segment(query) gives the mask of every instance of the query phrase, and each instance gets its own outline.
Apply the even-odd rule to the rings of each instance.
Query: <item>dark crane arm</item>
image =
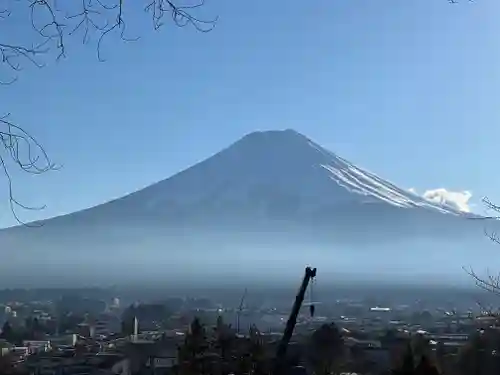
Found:
[[[301,285],[292,308],[292,310],[288,319],[284,333],[282,338],[278,346],[275,361],[274,375],[281,375],[283,363],[285,358],[288,345],[292,336],[300,309],[304,300],[305,295],[307,287],[309,283],[316,275],[316,268],[307,267],[305,270],[305,274]]]

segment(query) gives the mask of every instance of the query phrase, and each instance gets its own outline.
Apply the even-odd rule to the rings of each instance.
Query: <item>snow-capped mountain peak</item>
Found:
[[[401,208],[421,208],[453,215],[464,215],[460,211],[442,204],[430,201],[381,178],[374,174],[356,166],[332,152],[325,149],[305,136],[293,130],[282,130],[262,131],[250,133],[220,152],[200,163],[170,178],[131,195],[138,205],[145,204],[153,210],[170,205],[196,207],[210,206],[222,208],[228,206],[234,207],[239,205],[260,207],[264,204],[270,204],[274,201],[285,199],[297,209],[309,213],[331,207],[353,203],[360,204],[377,204]]]
[[[347,220],[365,220],[365,225],[371,226],[383,217],[385,222],[409,223],[413,220],[426,220],[427,214],[452,217],[470,217],[475,215],[462,212],[439,202],[433,202],[383,179],[355,165],[322,147],[305,136],[293,130],[273,130],[250,133],[223,150],[203,161],[175,175],[136,192],[101,205],[53,219],[58,223],[71,226],[78,222],[105,223],[116,225],[124,221],[140,222],[144,220],[161,225],[205,226],[218,225],[222,227],[232,224],[242,227],[251,223],[265,226],[268,220],[293,222],[304,227],[342,225]]]
[[[356,166],[344,159],[331,152],[324,149],[316,143],[309,141],[310,146],[322,153],[331,158],[333,162],[321,166],[330,173],[333,181],[353,193],[375,198],[392,205],[403,208],[422,207],[434,209],[444,213],[459,215],[463,213],[445,205],[429,201],[418,195],[408,190],[401,189],[394,184],[381,178],[375,174]]]
[[[364,169],[358,167],[330,151],[325,149],[305,136],[293,130],[288,129],[283,131],[271,131],[250,133],[239,142],[252,142],[256,151],[268,147],[274,148],[275,152],[285,152],[289,158],[292,154],[296,158],[310,161],[310,168],[319,167],[326,171],[331,183],[332,194],[336,184],[351,193],[367,198],[366,202],[380,201],[397,207],[406,208],[418,207],[427,208],[454,215],[462,215],[463,213],[451,207],[435,202],[428,201],[422,197],[407,190],[400,188],[394,184]],[[298,167],[295,172],[299,174],[305,172]],[[231,147],[239,147],[238,142]]]
[[[142,266],[141,283],[154,272],[163,278],[166,274],[177,284],[179,275],[190,278],[203,272],[231,268],[234,260],[244,269],[252,269],[255,275],[264,275],[270,263],[273,274],[291,261],[300,266],[313,260],[333,274],[350,267],[358,270],[377,270],[376,259],[383,259],[383,273],[398,266],[393,260],[408,257],[406,264],[412,270],[416,261],[428,267],[427,257],[442,253],[442,244],[450,240],[463,242],[482,237],[484,220],[465,220],[469,215],[442,204],[431,202],[349,162],[297,132],[286,130],[251,133],[213,156],[169,178],[126,196],[92,208],[44,221],[44,225],[35,228],[17,227],[0,231],[0,245],[9,261],[0,273],[9,280],[20,274],[35,274],[42,269],[46,275],[58,274],[83,275],[82,266],[94,281],[97,273],[108,283],[116,277],[129,279]],[[441,245],[429,248],[434,242]],[[210,278],[203,276],[203,284]]]

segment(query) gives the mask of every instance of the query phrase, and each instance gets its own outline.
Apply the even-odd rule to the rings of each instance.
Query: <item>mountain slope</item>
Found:
[[[119,199],[82,211],[45,221],[43,228],[32,230],[48,233],[50,228],[70,231],[73,235],[84,228],[155,228],[166,231],[170,228],[188,228],[199,231],[254,231],[279,232],[291,229],[313,233],[324,231],[337,233],[336,238],[347,238],[361,227],[365,232],[390,231],[392,237],[409,234],[434,234],[449,231],[456,232],[457,226],[475,215],[459,212],[453,208],[430,202],[350,163],[346,160],[323,148],[306,137],[292,130],[256,132],[251,133],[224,150],[198,164],[167,179]]]
[[[355,166],[331,152],[326,150],[302,135],[292,130],[257,132],[248,135],[228,148],[209,159],[175,176],[129,196],[119,201],[136,202],[139,207],[152,209],[164,208],[173,202],[177,205],[193,205],[210,200],[210,202],[243,204],[249,201],[253,203],[264,195],[274,194],[283,196],[288,195],[300,200],[301,209],[313,209],[315,205],[332,204],[339,204],[351,202],[366,203],[385,203],[393,206],[406,208],[421,207],[455,215],[462,215],[452,208],[432,203],[407,191],[403,190],[376,176]]]
[[[9,262],[0,263],[0,282],[10,282],[26,272],[46,281],[53,276],[55,284],[60,284],[62,275],[72,282],[76,279],[88,282],[89,278],[103,282],[138,281],[169,278],[176,280],[208,272],[213,276],[246,274],[252,281],[257,273],[272,275],[300,272],[305,263],[321,264],[323,271],[355,272],[376,277],[392,272],[400,278],[413,270],[432,268],[442,278],[442,264],[452,267],[449,254],[453,253],[453,270],[470,263],[472,247],[478,249],[478,241],[483,240],[484,220],[468,220],[475,215],[459,212],[455,209],[430,202],[354,165],[292,130],[251,133],[215,155],[167,179],[119,199],[82,211],[44,221],[43,226],[35,228],[17,227],[0,231],[0,255]],[[376,267],[385,269],[381,275]]]

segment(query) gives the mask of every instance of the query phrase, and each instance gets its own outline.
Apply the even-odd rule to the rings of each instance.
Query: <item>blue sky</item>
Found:
[[[25,127],[43,143],[54,161],[63,165],[62,170],[39,176],[13,175],[17,197],[27,204],[48,206],[43,212],[19,212],[24,220],[57,215],[92,206],[136,190],[169,176],[213,154],[245,134],[255,130],[293,128],[342,156],[404,187],[423,192],[429,189],[470,190],[481,212],[480,197],[486,195],[500,203],[497,145],[500,135],[500,106],[496,106],[500,96],[500,1],[480,0],[451,5],[445,0],[316,0],[312,2],[255,0],[247,1],[207,0],[203,14],[219,16],[219,23],[211,33],[203,34],[168,24],[159,32],[154,32],[146,15],[126,13],[130,35],[143,37],[135,43],[124,43],[110,37],[103,46],[106,63],[97,61],[94,45],[82,46],[77,36],[67,41],[68,57],[58,62],[51,61],[44,69],[26,68],[14,85],[0,87],[1,110],[11,112],[13,120]],[[14,224],[8,209],[5,185],[0,185],[0,227]],[[17,22],[7,34],[28,38],[30,25]]]

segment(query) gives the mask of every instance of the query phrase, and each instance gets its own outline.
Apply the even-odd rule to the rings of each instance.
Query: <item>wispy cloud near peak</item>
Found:
[[[453,208],[460,211],[465,212],[471,212],[470,200],[472,196],[471,192],[466,190],[462,191],[452,191],[445,188],[441,188],[426,190],[423,194],[419,194],[414,188],[410,188],[409,191],[414,194],[420,195],[427,200],[436,203]]]

